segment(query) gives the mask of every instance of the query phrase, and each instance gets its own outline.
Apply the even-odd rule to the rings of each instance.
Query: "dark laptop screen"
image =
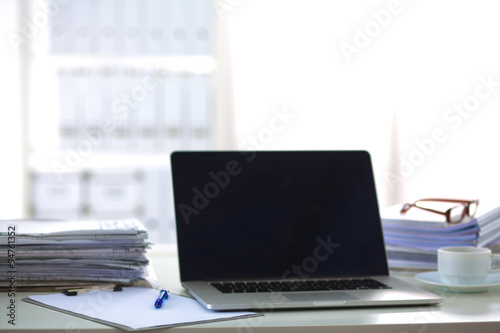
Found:
[[[388,272],[372,169],[369,153],[362,151],[286,151],[232,152],[213,151],[209,152],[176,152],[171,155],[178,246],[181,276],[182,281],[206,280],[269,279],[369,275],[384,275]]]

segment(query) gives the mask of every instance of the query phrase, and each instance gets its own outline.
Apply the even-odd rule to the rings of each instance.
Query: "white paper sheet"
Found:
[[[118,292],[96,290],[74,296],[67,296],[63,294],[38,295],[30,296],[24,301],[80,317],[86,319],[127,330],[138,330],[174,326],[252,316],[258,316],[258,313],[245,311],[229,312],[218,312],[206,309],[195,300],[187,297],[171,294],[159,309],[155,308],[154,303],[159,295],[159,291],[151,288],[130,287]]]

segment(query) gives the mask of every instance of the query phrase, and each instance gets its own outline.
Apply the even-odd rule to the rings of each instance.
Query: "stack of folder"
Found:
[[[128,220],[80,221],[28,221],[22,220],[0,221],[1,228],[0,233],[0,269],[1,275],[0,288],[41,287],[39,288],[108,284],[131,285],[144,281],[144,285],[148,285],[149,273],[146,251],[149,246],[147,232],[140,222],[134,219]]]
[[[500,204],[493,206],[488,206],[480,203],[478,210],[474,217],[465,220],[457,224],[451,224],[446,222],[444,217],[437,214],[433,214],[419,209],[412,209],[405,214],[401,213],[402,204],[395,205],[381,210],[382,223],[389,265],[392,271],[416,273],[417,271],[437,270],[437,249],[446,246],[470,246],[491,248],[493,252],[500,252]]]

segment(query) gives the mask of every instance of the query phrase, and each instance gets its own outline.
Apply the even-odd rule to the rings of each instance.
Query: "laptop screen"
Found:
[[[374,275],[386,275],[388,271],[372,169],[369,153],[361,151],[208,151],[204,152],[175,152],[171,155],[179,261],[182,281],[204,280],[208,281],[221,280],[293,279]]]

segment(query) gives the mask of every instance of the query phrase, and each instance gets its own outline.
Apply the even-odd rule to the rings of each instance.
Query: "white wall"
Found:
[[[499,197],[500,180],[498,162],[500,135],[498,130],[500,99],[500,44],[498,40],[500,3],[486,0],[473,1],[387,0],[382,1],[276,0],[253,0],[231,1],[219,0],[228,4],[219,19],[227,21],[230,31],[231,52],[234,77],[234,100],[236,112],[236,127],[239,142],[248,142],[250,138],[261,135],[260,148],[270,149],[368,149],[373,157],[381,204],[432,196],[482,198]],[[390,167],[389,160],[391,125],[394,113],[399,121],[399,162]],[[272,136],[268,129],[276,108],[289,110],[295,117]],[[465,109],[461,114],[453,110],[456,104]],[[394,199],[392,192],[402,193]],[[485,80],[493,83],[484,85]]]

